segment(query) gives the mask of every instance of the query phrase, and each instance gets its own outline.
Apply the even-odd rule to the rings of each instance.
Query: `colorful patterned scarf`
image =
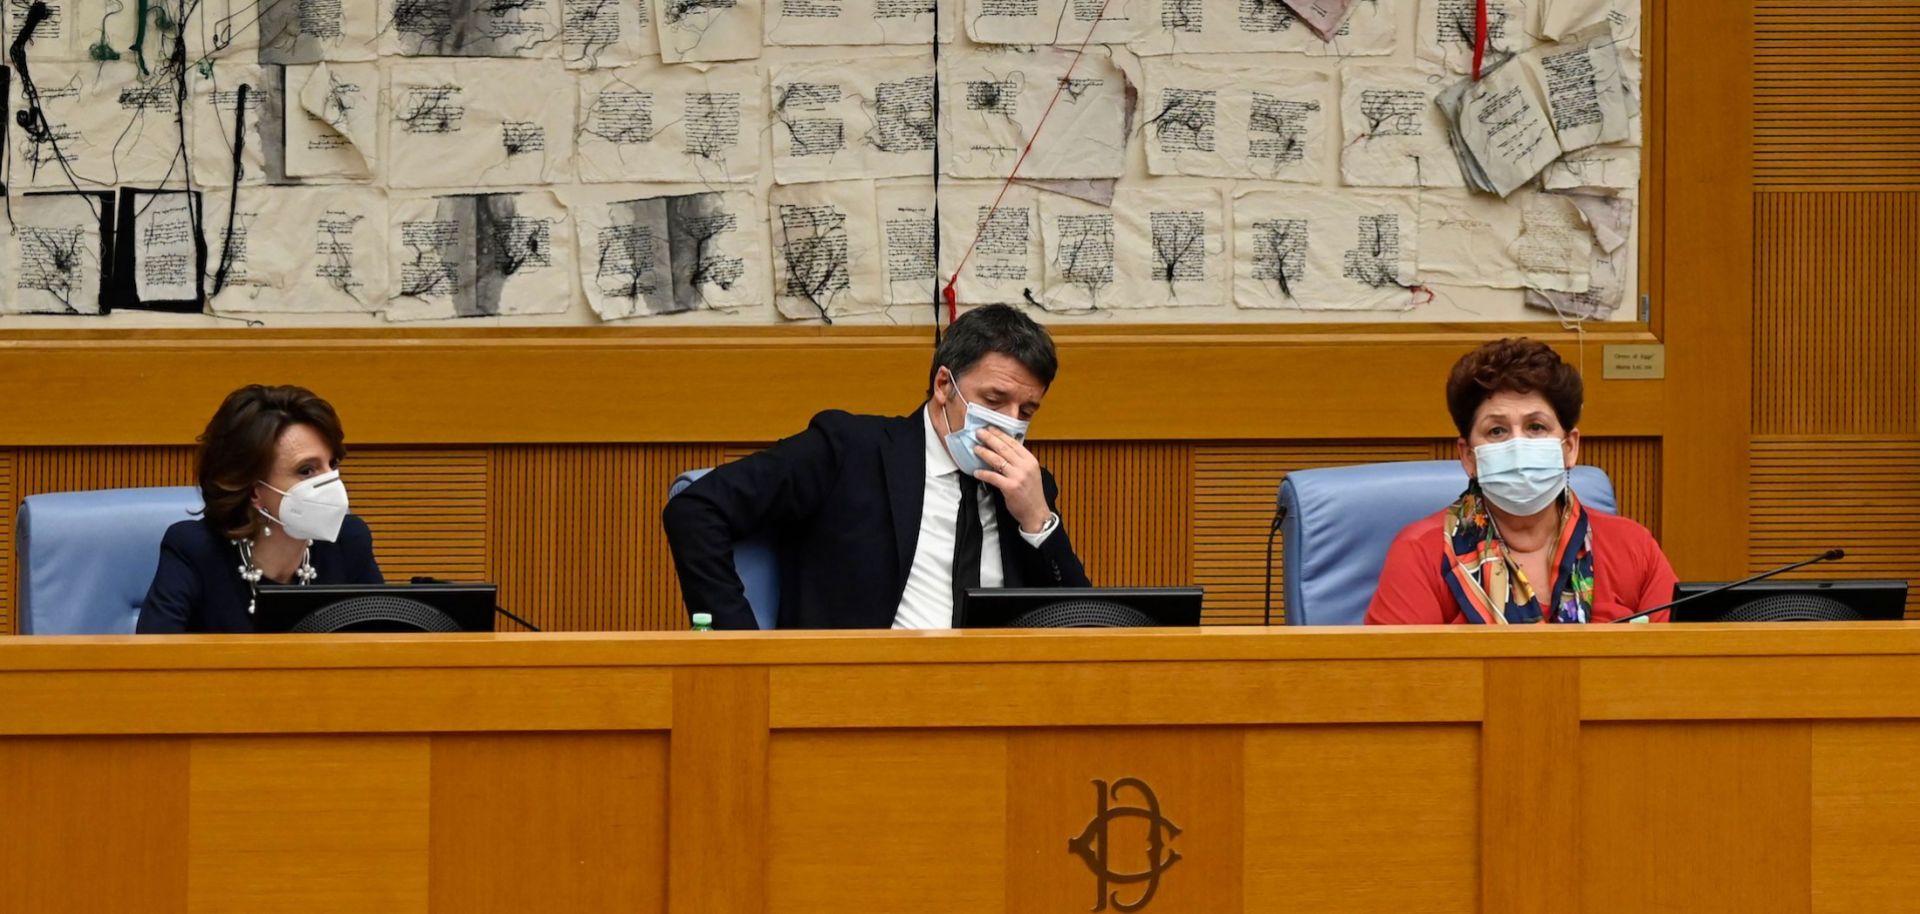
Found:
[[[1445,511],[1442,528],[1452,551],[1441,572],[1467,622],[1478,624],[1583,623],[1591,620],[1594,588],[1592,545],[1587,512],[1569,487],[1557,505],[1561,515],[1560,538],[1552,555],[1556,565],[1548,602],[1553,607],[1550,615],[1543,611],[1537,590],[1514,561],[1510,559],[1476,486],[1472,486]]]

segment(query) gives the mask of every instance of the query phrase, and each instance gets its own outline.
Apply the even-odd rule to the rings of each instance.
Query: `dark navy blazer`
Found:
[[[163,538],[158,568],[138,617],[136,633],[248,633],[254,630],[250,614],[251,590],[240,574],[241,558],[236,544],[204,517],[172,524]],[[320,584],[377,584],[385,582],[374,556],[371,532],[361,519],[351,514],[344,520],[337,543],[312,542],[309,556]]]

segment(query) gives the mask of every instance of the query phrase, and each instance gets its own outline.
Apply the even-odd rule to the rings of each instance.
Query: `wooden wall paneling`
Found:
[[[524,914],[538,910],[579,914],[661,914],[665,909],[667,739],[664,733],[435,734],[432,738],[430,909],[475,914]]]
[[[1753,434],[1804,436],[1823,434],[1891,435],[1920,433],[1920,257],[1920,193],[1797,192],[1756,194],[1757,284],[1755,305]],[[1920,61],[1905,73],[1916,84],[1911,129],[1920,134]],[[1914,7],[1916,35],[1920,37],[1920,7]],[[1920,169],[1920,145],[1910,153]]]
[[[1666,353],[1662,461],[1663,546],[1682,578],[1736,576],[1747,564],[1747,441],[1750,434],[1753,298],[1753,17],[1750,5],[1738,2],[1656,3],[1653,29],[1667,32],[1647,67],[1664,71],[1662,121],[1646,125],[1649,142],[1663,146],[1660,213],[1664,226],[1657,258],[1675,266],[1661,275],[1662,288],[1655,290]],[[1621,435],[1595,420],[1588,429],[1598,435]],[[1589,403],[1602,403],[1590,388]]]
[[[969,663],[777,667],[772,670],[771,722],[775,727],[808,728],[1070,726],[1216,725],[1286,723],[1367,723],[1385,720],[1451,722],[1479,719],[1483,706],[1482,685],[1472,661],[1456,660],[1377,664],[1329,662],[1315,666],[1245,662],[1188,663],[1174,661],[1106,668],[1067,661],[1008,668]]]
[[[489,516],[488,452],[482,448],[408,449],[386,448],[355,448],[343,466],[343,479],[347,482],[354,513],[366,520],[374,536],[377,557],[387,581],[404,583],[416,574],[466,582],[486,579]]]
[[[14,585],[15,573],[14,566],[15,512],[18,501],[15,485],[15,453],[8,449],[0,449],[0,635],[16,634],[13,608],[15,590]]]
[[[1477,725],[1427,726],[1398,724],[1371,726],[1251,728],[1245,735],[1245,910],[1252,912],[1326,911],[1479,914],[1479,737]]]
[[[1583,727],[1577,757],[1557,761],[1576,764],[1580,798],[1578,851],[1584,914],[1631,912],[1686,912],[1690,914],[1809,914],[1811,901],[1811,739],[1809,722],[1711,722],[1691,723],[1589,723]]]
[[[1206,587],[1206,624],[1261,624],[1267,536],[1273,521],[1279,483],[1287,472],[1297,469],[1388,461],[1434,459],[1431,442],[1382,441],[1362,443],[1311,443],[1261,442],[1196,444],[1193,451],[1192,532],[1193,583]],[[1276,537],[1273,561],[1273,622],[1280,625],[1284,617],[1281,547]]]
[[[684,609],[659,517],[672,479],[684,470],[718,464],[723,451],[719,446],[645,445],[601,446],[557,445],[497,447],[490,450],[488,578],[501,586],[501,605],[547,630],[625,630],[685,628]]]
[[[1126,911],[1138,906],[1146,885],[1107,882],[1105,905],[1098,905],[1102,885],[1068,849],[1068,842],[1085,834],[1100,808],[1148,807],[1144,793],[1119,781],[1135,778],[1154,794],[1160,815],[1180,831],[1176,836],[1135,815],[1105,822],[1102,860],[1113,873],[1141,873],[1177,853],[1180,859],[1165,867],[1147,910],[1233,914],[1259,910],[1243,906],[1243,869],[1246,808],[1243,776],[1245,731],[1238,728],[1166,726],[1149,730],[1078,727],[1015,729],[1007,733],[1006,914],[1052,914],[1077,911]],[[1157,858],[1152,841],[1162,841]]]
[[[769,674],[767,666],[683,667],[674,670],[674,718],[669,750],[668,910],[675,914],[761,914],[767,910],[768,791],[769,787]]]
[[[109,488],[194,485],[193,448],[181,446],[149,446],[145,447],[69,447],[23,448],[15,451],[15,498],[20,499],[40,493]]]
[[[1579,838],[1579,771],[1574,763],[1581,751],[1579,666],[1570,659],[1489,660],[1484,665],[1486,703],[1479,752],[1481,910],[1489,914],[1517,914],[1563,910],[1577,893],[1581,880]]]
[[[1639,522],[1658,536],[1661,531],[1660,499],[1662,459],[1661,441],[1657,438],[1590,438],[1582,436],[1580,462],[1606,471],[1613,484],[1619,514]]]
[[[209,409],[239,383],[299,366],[291,379],[323,393],[350,420],[355,443],[404,445],[751,442],[792,434],[823,406],[894,416],[922,398],[932,341],[923,329],[838,327],[688,328],[605,327],[198,331],[0,331],[8,371],[0,372],[0,399],[11,411],[0,427],[0,445],[187,444],[204,424]],[[1607,343],[1652,341],[1640,326],[1596,327],[1581,335],[1533,321],[1503,325],[1216,325],[1058,328],[1064,367],[1047,400],[1046,434],[1058,440],[1253,440],[1366,438],[1387,431],[1408,438],[1445,434],[1445,412],[1434,409],[1435,386],[1460,353],[1493,336],[1525,332],[1596,365]],[[1662,433],[1662,383],[1590,380],[1590,425],[1600,435],[1654,435]],[[1275,391],[1312,391],[1312,396],[1276,397]]]
[[[1052,473],[1060,487],[1059,512],[1092,581],[1099,586],[1177,586],[1191,582],[1192,445],[1184,443],[1036,442],[1034,454]]]
[[[1767,187],[1920,187],[1920,7],[1908,0],[1753,0],[1755,112],[1755,183]]]
[[[188,740],[180,738],[0,738],[0,888],[0,914],[101,911],[183,914],[187,910]]]
[[[335,914],[348,911],[424,914],[428,911],[430,800],[430,750],[428,737],[417,735],[339,737],[327,736],[204,737],[192,741],[187,874],[189,914],[280,912],[284,914]]]
[[[769,750],[768,914],[845,914],[849,912],[911,912],[915,914],[1002,914],[1005,910],[1008,796],[1006,734],[999,730],[952,731],[909,729],[829,732],[799,730],[775,732]]]
[[[1651,305],[1646,314],[1652,334],[1661,339],[1665,334],[1665,259],[1659,253],[1665,249],[1666,220],[1665,187],[1667,170],[1664,139],[1667,30],[1661,0],[1641,0],[1640,93],[1643,141],[1641,151],[1640,209],[1634,221],[1638,231],[1636,309],[1640,308],[1640,296],[1647,296]]]
[[[1803,559],[1835,546],[1848,551],[1844,560],[1812,566],[1793,575],[1816,578],[1897,578],[1920,582],[1920,436],[1892,438],[1824,436],[1816,438],[1766,438],[1753,443],[1753,523],[1748,566],[1754,572]],[[1920,615],[1920,585],[1909,591],[1908,616]]]
[[[1920,893],[1920,868],[1912,865],[1914,850],[1920,846],[1920,783],[1913,778],[1914,760],[1920,757],[1920,724],[1909,721],[1842,722],[1818,721],[1812,725],[1812,895],[1815,914],[1875,914],[1907,908]]]

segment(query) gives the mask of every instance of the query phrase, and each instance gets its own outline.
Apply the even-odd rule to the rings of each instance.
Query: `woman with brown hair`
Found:
[[[1568,474],[1578,459],[1583,386],[1579,373],[1542,342],[1521,338],[1492,341],[1467,354],[1454,366],[1446,386],[1448,407],[1460,435],[1456,446],[1469,480],[1466,491],[1447,508],[1404,529],[1391,546],[1365,621],[1370,624],[1480,624],[1605,622],[1671,601],[1676,580],[1670,564],[1649,532],[1633,520],[1587,509],[1568,485]]]
[[[196,467],[205,507],[201,518],[173,524],[163,538],[159,565],[137,621],[137,633],[250,632],[257,583],[383,583],[367,525],[348,511],[348,498],[338,470],[345,452],[342,428],[332,405],[301,387],[251,385],[230,393],[200,436]]]

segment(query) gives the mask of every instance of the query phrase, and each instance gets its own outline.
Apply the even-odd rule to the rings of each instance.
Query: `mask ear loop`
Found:
[[[963,411],[963,421],[958,426],[948,417],[943,406],[943,418],[948,418],[948,435],[961,429],[964,425],[964,418],[970,405],[960,390],[956,372],[949,366],[941,366],[947,373],[949,383],[953,398],[961,403]]]

